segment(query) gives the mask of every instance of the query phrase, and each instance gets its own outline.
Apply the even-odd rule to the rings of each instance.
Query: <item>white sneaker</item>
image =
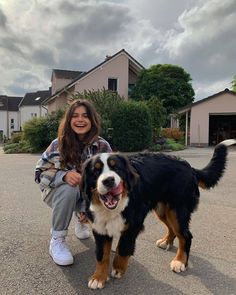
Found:
[[[79,222],[78,217],[75,223],[75,234],[78,239],[86,239],[90,237],[90,235],[89,226],[87,224]]]
[[[66,242],[64,237],[62,238],[53,238],[53,236],[50,242],[49,253],[56,264],[64,266],[73,264],[74,260],[72,255]]]

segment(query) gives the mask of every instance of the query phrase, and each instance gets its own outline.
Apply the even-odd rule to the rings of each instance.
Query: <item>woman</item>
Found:
[[[54,140],[43,154],[36,167],[35,180],[40,186],[42,193],[43,199],[52,209],[52,219],[51,238],[49,252],[55,263],[59,265],[69,265],[73,264],[73,257],[65,240],[70,222],[74,211],[80,212],[76,222],[75,231],[76,236],[81,239],[88,238],[90,233],[86,222],[85,212],[86,208],[85,203],[81,196],[79,188],[81,177],[81,167],[83,162],[88,158],[95,154],[105,152],[111,152],[111,148],[108,142],[98,136],[100,129],[100,119],[92,104],[86,100],[76,100],[68,109],[58,129],[58,138]]]

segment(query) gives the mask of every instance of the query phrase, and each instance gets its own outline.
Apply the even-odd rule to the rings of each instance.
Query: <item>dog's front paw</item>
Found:
[[[182,272],[186,270],[185,264],[181,261],[177,260],[173,259],[175,260],[172,260],[170,264],[171,270],[177,273],[178,273]]]
[[[118,270],[113,268],[111,274],[112,277],[115,278],[119,279],[123,276],[124,272],[122,274],[122,272]]]
[[[104,288],[106,281],[110,280],[109,279],[109,277],[107,277],[107,279],[102,278],[98,278],[98,277],[94,275],[89,279],[88,286],[91,289],[100,289]]]
[[[172,248],[173,244],[174,243],[167,240],[169,239],[160,239],[156,241],[156,245],[160,248],[166,250],[168,250]]]

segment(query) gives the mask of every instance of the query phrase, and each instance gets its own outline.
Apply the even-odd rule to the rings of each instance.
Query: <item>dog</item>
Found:
[[[134,254],[136,240],[139,234],[144,228],[144,219],[150,211],[154,211],[157,216],[167,227],[167,232],[165,236],[157,241],[156,245],[163,249],[169,249],[173,244],[174,238],[178,238],[178,247],[176,255],[170,263],[171,270],[177,273],[183,272],[187,268],[192,238],[189,226],[191,215],[197,208],[200,196],[199,187],[206,189],[212,188],[218,183],[224,172],[227,160],[227,147],[236,143],[233,138],[222,142],[215,147],[214,154],[208,165],[201,170],[191,167],[189,163],[177,157],[160,153],[143,152],[126,156],[121,153],[105,153],[96,155],[85,162],[82,173],[81,188],[83,195],[87,202],[88,219],[91,224],[96,246],[96,270],[89,280],[88,287],[92,289],[102,289],[109,277],[109,267],[112,242],[113,238],[117,238],[118,242],[112,268],[111,276],[115,278],[121,278],[127,270],[129,258]]]

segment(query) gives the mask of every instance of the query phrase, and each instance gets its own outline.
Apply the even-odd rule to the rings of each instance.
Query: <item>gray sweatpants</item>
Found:
[[[80,212],[85,212],[85,201],[81,197],[80,191],[78,186],[73,187],[66,183],[64,183],[54,188],[44,200],[48,206],[52,207],[52,226],[51,233],[53,237],[63,237],[67,235],[69,225],[74,211],[77,210]]]

